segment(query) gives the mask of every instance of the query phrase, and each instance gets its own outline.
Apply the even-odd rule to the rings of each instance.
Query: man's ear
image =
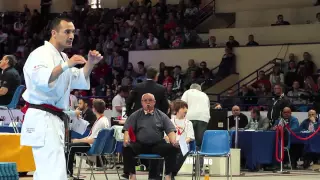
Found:
[[[55,30],[51,30],[51,36],[55,38],[55,37],[57,33],[57,31]]]

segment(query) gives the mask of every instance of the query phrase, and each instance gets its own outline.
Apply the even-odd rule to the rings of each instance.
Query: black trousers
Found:
[[[140,142],[131,143],[129,146],[123,148],[124,173],[129,174],[136,174],[135,166],[137,162],[136,156],[140,154],[158,154],[163,157],[165,158],[166,165],[166,169],[165,171],[166,175],[167,175],[171,174],[174,170],[175,165],[175,161],[177,154],[180,150],[172,145],[165,142],[165,141],[161,141],[155,144],[144,144]],[[151,178],[155,178],[160,174],[157,174],[159,169],[159,161],[157,160],[152,160],[150,166],[151,166],[149,175],[156,175],[156,177],[148,177]]]
[[[71,143],[70,146],[69,152],[66,153],[67,169],[68,174],[71,176],[73,175],[73,166],[74,158],[76,153],[85,153],[92,147],[87,143]]]
[[[207,128],[208,123],[203,121],[195,120],[191,120],[192,124],[193,124],[194,134],[195,134],[196,146],[200,148],[201,146],[204,132],[208,129]]]
[[[177,154],[176,159],[175,166],[173,172],[172,171],[172,176],[176,176],[180,170],[183,165],[183,164],[188,156],[189,153],[187,153],[184,157],[181,151]]]

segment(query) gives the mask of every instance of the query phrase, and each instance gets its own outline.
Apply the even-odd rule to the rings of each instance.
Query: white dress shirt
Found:
[[[181,100],[185,101],[188,105],[188,111],[186,115],[186,118],[189,120],[197,120],[201,121],[208,122],[210,118],[210,101],[208,97],[205,93],[195,89],[190,89],[186,91],[185,91],[181,99]]]
[[[118,106],[124,107],[126,106],[125,102],[125,98],[122,97],[118,94],[113,98],[112,103],[112,117],[115,117],[122,116],[122,113],[117,111],[116,108]]]

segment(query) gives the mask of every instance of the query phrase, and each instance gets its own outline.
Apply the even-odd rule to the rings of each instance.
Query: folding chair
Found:
[[[197,160],[198,169],[197,170],[197,179],[200,179],[200,165],[199,160],[200,162],[200,156],[211,157],[225,157],[227,158],[226,169],[227,179],[229,180],[230,173],[231,175],[231,180],[232,178],[232,172],[229,171],[231,162],[231,158],[230,143],[229,138],[230,140],[229,134],[227,130],[206,130],[204,134],[201,149],[198,153]]]
[[[190,149],[189,156],[192,156],[193,161],[192,176],[192,180],[195,179],[196,179],[196,172],[195,174],[196,170],[196,164],[197,154],[196,145],[196,141],[194,140],[192,141],[190,141],[189,145]]]
[[[165,161],[164,157],[161,156],[157,154],[141,154],[137,156],[134,158],[139,159],[145,159],[154,160],[158,159],[163,160],[163,168],[162,175],[162,179],[165,180]]]
[[[4,110],[8,110],[8,113],[11,119],[12,125],[13,123],[13,128],[15,133],[19,133],[19,128],[18,130],[17,125],[15,121],[14,116],[12,112],[12,110],[16,109],[19,102],[21,96],[25,88],[25,86],[23,85],[19,85],[21,86],[18,86],[16,90],[15,91],[15,92],[11,101],[8,105],[0,105],[0,109]]]
[[[106,163],[105,166],[102,159],[102,156],[110,156],[110,159],[113,160],[114,164],[114,166],[110,167],[109,169],[112,169],[115,165],[114,153],[115,153],[116,147],[117,142],[114,136],[114,130],[112,127],[112,130],[107,133],[107,137],[103,151],[101,156],[98,157],[101,164],[103,168],[104,173],[106,177],[106,179],[108,179],[107,176],[106,171],[108,168]]]
[[[107,141],[110,137],[111,136],[113,137],[114,130],[113,129],[109,129],[105,128],[107,129],[102,129],[99,133],[92,146],[91,147],[88,152],[84,153],[80,153],[80,163],[78,169],[77,178],[79,178],[80,174],[81,167],[83,158],[83,156],[86,156],[87,160],[89,161],[89,160],[88,156],[92,156],[101,157],[98,159],[101,159],[102,154],[103,156],[103,151],[106,143]],[[90,179],[91,180],[92,176],[95,179],[93,171],[93,166],[94,165],[90,164],[90,168],[91,172]],[[107,178],[106,172],[105,174],[106,178]],[[72,148],[73,147],[70,147],[70,151]],[[78,145],[77,147],[79,147]],[[68,161],[69,163],[69,160]]]

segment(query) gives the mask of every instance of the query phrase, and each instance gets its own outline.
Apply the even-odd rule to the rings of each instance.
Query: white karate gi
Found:
[[[63,53],[60,54],[52,44],[46,41],[44,45],[38,48],[31,53],[26,62],[23,69],[27,89],[23,94],[23,99],[32,104],[49,104],[64,110],[69,110],[69,97],[71,89],[90,89],[90,84],[89,79],[86,79],[83,72],[83,69],[72,68],[65,71],[53,82],[48,84],[52,71],[54,68],[68,59],[67,55]],[[65,132],[64,123],[56,116],[41,110],[30,108],[25,115],[24,121],[21,132],[21,145],[32,146],[32,150],[36,166],[36,171],[34,174],[34,180],[67,180],[65,153],[64,152],[64,142]]]

